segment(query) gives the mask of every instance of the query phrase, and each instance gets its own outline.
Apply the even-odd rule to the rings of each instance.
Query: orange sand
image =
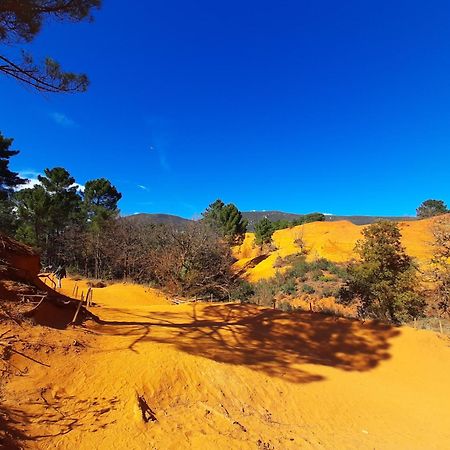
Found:
[[[242,245],[234,249],[234,255],[238,260],[235,264],[235,269],[240,270],[249,266],[243,275],[250,281],[256,281],[274,276],[277,270],[273,265],[278,257],[285,257],[299,252],[299,247],[295,243],[295,239],[302,239],[308,251],[308,259],[326,258],[335,262],[345,262],[355,257],[354,248],[357,240],[362,237],[361,232],[367,226],[358,226],[346,221],[338,221],[336,222],[316,222],[298,226],[290,229],[279,230],[274,233],[273,240],[276,250],[268,253],[267,258],[252,267],[251,260],[260,255],[260,251],[254,244],[254,233],[247,233]],[[400,223],[403,244],[409,254],[423,263],[430,258],[431,252],[430,244],[432,237],[430,229],[433,219]]]
[[[171,305],[159,292],[128,284],[117,284],[94,291],[94,302],[100,304],[91,310],[106,323],[88,323],[86,329],[51,330],[38,326],[17,329],[31,343],[22,350],[41,364],[14,353],[10,362],[24,375],[12,377],[4,390],[2,407],[16,423],[11,424],[16,432],[22,434],[25,448],[50,449],[283,449],[316,448],[339,449],[450,449],[450,414],[448,406],[450,395],[450,342],[436,334],[404,327],[398,328],[307,313],[286,313],[252,306],[200,304]],[[143,422],[135,394],[144,395],[158,422]],[[73,290],[73,281],[65,280],[65,292]],[[83,345],[69,345],[74,338]],[[49,340],[54,348],[44,349]],[[6,327],[0,324],[0,334]]]

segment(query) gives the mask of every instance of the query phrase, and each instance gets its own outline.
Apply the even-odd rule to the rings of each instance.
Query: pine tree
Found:
[[[272,240],[272,236],[275,230],[273,223],[266,217],[265,217],[255,224],[255,241],[257,245],[269,244]]]
[[[76,22],[92,18],[90,10],[100,7],[101,0],[16,0],[8,1],[2,0],[0,4],[0,43],[4,42],[9,45],[32,42],[41,29],[43,24],[51,20]],[[41,91],[50,92],[81,92],[86,90],[88,83],[87,75],[64,72],[56,61],[47,57],[42,65],[36,65],[31,55],[22,52],[22,59],[13,59],[4,55],[0,55],[0,73],[4,74],[29,85]]]
[[[0,132],[0,230],[7,233],[13,232],[14,226],[14,219],[12,197],[13,190],[27,181],[20,177],[18,173],[11,171],[9,167],[10,158],[17,155],[19,151],[10,149],[10,148],[14,140],[10,138],[5,138]]]
[[[243,218],[242,214],[233,203],[225,205],[222,200],[218,199],[210,205],[202,215],[203,217],[203,222],[210,226],[217,233],[230,242],[234,242],[242,238],[246,231],[247,227],[247,220]]]

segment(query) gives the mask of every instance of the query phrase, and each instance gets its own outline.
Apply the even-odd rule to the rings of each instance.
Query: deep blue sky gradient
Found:
[[[15,82],[0,76],[0,132],[13,138],[21,154],[12,161],[13,168],[32,175],[47,167],[64,166],[82,183],[96,177],[108,177],[124,195],[120,205],[123,214],[139,212],[165,212],[193,218],[218,197],[245,210],[274,209],[300,213],[315,211],[338,214],[413,215],[418,204],[429,197],[450,201],[450,3],[446,0],[345,1],[325,0],[191,2],[168,0],[125,2],[117,0],[105,0],[93,23],[72,24],[50,23],[27,49],[42,57],[50,54],[66,68],[86,72],[92,81],[88,93],[75,95],[39,95]]]

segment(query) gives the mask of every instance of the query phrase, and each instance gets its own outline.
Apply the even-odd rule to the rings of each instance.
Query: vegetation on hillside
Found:
[[[449,213],[450,211],[444,201],[440,200],[428,199],[419,206],[416,211],[418,218],[422,219],[444,214]]]
[[[433,250],[433,257],[431,262],[431,266],[427,274],[431,283],[432,288],[429,294],[429,303],[433,311],[438,313],[439,315],[450,316],[450,214],[447,215],[437,218],[433,227],[433,234],[434,238],[432,242]]]
[[[397,323],[421,316],[425,307],[424,300],[418,291],[419,281],[416,268],[401,243],[401,234],[398,226],[395,222],[381,221],[367,227],[363,232],[363,239],[357,242],[356,251],[361,260],[349,265],[346,283],[340,294],[340,301],[345,304],[356,303],[360,317],[374,318]]]
[[[230,247],[242,240],[246,231],[247,222],[235,205],[216,200],[204,212],[201,220],[178,227],[124,219],[119,216],[118,204],[122,195],[108,179],[100,178],[88,181],[82,190],[66,169],[59,167],[47,169],[39,176],[37,185],[17,190],[26,181],[9,169],[10,158],[18,154],[18,150],[11,150],[12,140],[0,136],[0,225],[2,230],[40,251],[43,265],[54,267],[64,263],[71,271],[86,277],[110,279],[128,279],[139,283],[152,284],[176,295],[193,296],[212,296],[217,299],[232,299],[252,302],[261,305],[274,305],[289,309],[296,298],[321,299],[333,297],[357,310],[360,317],[374,318],[397,323],[421,316],[426,312],[426,298],[430,310],[448,315],[450,278],[449,257],[449,215],[435,219],[432,267],[428,274],[428,293],[424,296],[422,280],[412,259],[401,244],[400,228],[395,222],[381,221],[363,229],[363,239],[357,242],[356,249],[359,259],[344,267],[322,258],[311,262],[306,261],[307,250],[300,235],[296,240],[297,254],[276,260],[275,266],[278,271],[274,278],[253,284],[237,280],[231,269],[233,261]],[[298,220],[272,222],[266,217],[256,224],[255,244],[261,246],[270,244],[275,230],[323,219],[322,214],[309,214]],[[437,204],[423,203],[425,208],[443,211]]]
[[[288,220],[284,220],[270,221],[268,217],[263,218],[255,224],[255,240],[258,245],[269,244],[272,240],[272,236],[275,231],[283,229],[290,228],[308,223],[325,220],[325,216],[320,213],[310,213],[290,221]]]

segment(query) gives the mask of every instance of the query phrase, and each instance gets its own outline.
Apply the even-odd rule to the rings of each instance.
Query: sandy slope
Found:
[[[335,262],[343,262],[348,261],[354,257],[354,247],[358,239],[362,237],[361,232],[367,226],[359,226],[347,221],[338,221],[334,222],[315,222],[287,229],[276,231],[273,236],[273,240],[276,250],[268,253],[266,258],[258,261],[256,265],[251,264],[252,259],[262,254],[254,244],[254,233],[247,233],[242,245],[234,249],[234,254],[238,260],[235,265],[236,270],[242,270],[246,265],[250,264],[245,273],[246,278],[251,281],[256,281],[274,276],[276,272],[274,264],[278,257],[285,257],[299,252],[299,247],[295,244],[296,239],[302,239],[308,251],[308,259],[315,259],[322,257]],[[399,223],[402,236],[402,242],[408,254],[422,262],[429,259],[431,252],[430,244],[432,237],[430,226],[433,222],[433,218],[424,220]]]
[[[25,437],[25,448],[94,449],[287,449],[310,448],[348,449],[445,449],[450,447],[450,415],[448,402],[450,397],[450,342],[433,333],[406,328],[395,329],[380,325],[303,313],[287,313],[250,306],[198,304],[172,305],[156,291],[130,285],[114,285],[94,292],[94,300],[99,305],[92,309],[105,323],[90,322],[84,330],[51,331],[42,327],[29,328],[29,339],[45,345],[27,347],[22,351],[50,367],[36,363],[16,354],[11,361],[25,375],[13,377],[5,390],[3,407],[18,420],[14,428]],[[144,395],[158,422],[143,422],[135,393]],[[45,344],[54,340],[56,347],[47,352]],[[70,293],[73,287],[69,281],[65,291]],[[75,338],[81,345],[70,345]]]

